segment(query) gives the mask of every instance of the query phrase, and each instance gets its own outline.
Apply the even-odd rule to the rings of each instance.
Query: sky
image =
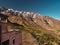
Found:
[[[2,6],[8,8],[13,8],[15,10],[27,11],[41,14],[43,16],[49,16],[54,18],[60,20],[60,0],[0,0],[0,6]]]

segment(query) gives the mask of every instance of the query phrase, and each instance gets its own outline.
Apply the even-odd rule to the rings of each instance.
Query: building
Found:
[[[22,33],[19,29],[15,29],[9,30],[7,28],[8,24],[7,26],[7,16],[3,16],[5,15],[0,14],[0,30],[1,36],[0,34],[1,39],[0,37],[1,41],[0,39],[1,45],[22,45]]]

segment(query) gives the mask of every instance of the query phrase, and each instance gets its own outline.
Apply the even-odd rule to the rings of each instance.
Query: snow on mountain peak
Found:
[[[7,9],[3,7],[0,7],[0,12],[2,13],[6,13],[6,12],[13,15],[20,16],[21,14],[24,15],[25,13],[25,16],[30,16],[34,18],[35,18],[37,14],[36,14],[32,12],[20,11],[12,9],[13,8]],[[38,15],[40,15],[39,13]],[[33,15],[34,15],[34,16],[33,17]]]

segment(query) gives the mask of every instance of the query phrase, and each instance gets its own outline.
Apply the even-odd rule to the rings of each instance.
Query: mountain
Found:
[[[34,24],[34,25],[39,25],[42,28],[47,30],[59,30],[60,29],[60,25],[59,24],[60,24],[60,21],[59,20],[53,19],[52,17],[49,17],[49,16],[42,16],[40,14],[34,13],[33,12],[17,11],[17,10],[13,10],[13,9],[7,9],[6,11],[5,8],[1,8],[1,10],[4,9],[5,11],[1,11],[2,14],[8,14],[9,16],[12,15],[12,17],[9,20],[12,19],[12,17],[14,17],[13,19],[15,19],[15,20],[11,20],[12,22],[17,22],[19,24],[19,23],[23,23],[23,24],[25,23],[28,24],[28,23],[31,23],[32,25]],[[19,22],[18,20],[21,20],[22,22]],[[23,21],[23,20],[26,20],[26,21]],[[25,22],[23,23],[23,22]],[[43,25],[43,26],[42,25]]]
[[[11,9],[9,9],[5,10],[6,9],[1,8],[0,9],[0,14],[7,16],[8,16],[8,29],[12,28],[11,29],[17,28],[22,30],[22,37],[23,45],[60,45],[60,21],[48,16],[43,16],[37,13],[30,12],[20,11],[15,10]],[[2,9],[3,9],[3,11],[1,11]],[[28,36],[29,36],[29,37],[28,38]],[[30,40],[29,41],[29,39],[30,39]]]

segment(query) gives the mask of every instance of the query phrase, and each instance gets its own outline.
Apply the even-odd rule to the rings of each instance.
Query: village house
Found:
[[[7,25],[8,20],[7,22],[7,16],[5,16],[1,14],[0,15],[0,31],[1,35],[0,36],[1,38],[0,39],[1,45],[22,45],[22,34],[21,30],[17,29],[13,29],[9,30],[7,29],[8,23]]]

